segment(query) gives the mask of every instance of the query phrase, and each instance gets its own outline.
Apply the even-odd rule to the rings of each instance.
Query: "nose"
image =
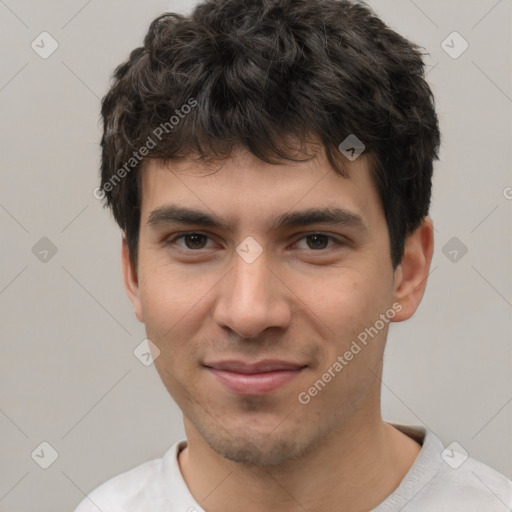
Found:
[[[288,289],[283,283],[275,270],[269,268],[267,259],[264,252],[254,261],[249,263],[235,253],[233,267],[219,284],[219,294],[214,313],[217,324],[221,327],[230,329],[245,339],[255,338],[269,327],[278,327],[285,328],[289,325],[291,318],[291,311],[289,303],[286,297]]]

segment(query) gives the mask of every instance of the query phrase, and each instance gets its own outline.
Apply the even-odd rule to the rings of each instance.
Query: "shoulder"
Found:
[[[165,454],[162,458],[154,459],[137,466],[108,480],[86,495],[74,512],[96,512],[100,510],[111,512],[123,512],[151,510],[157,512],[161,506],[169,504],[162,494],[162,477],[168,464],[176,452],[179,443],[175,443]]]
[[[504,512],[512,509],[512,482],[504,475],[485,464],[470,457],[459,467],[455,469],[444,463],[436,476],[426,490],[431,499],[440,505],[439,511],[448,511],[459,510],[462,505],[465,512]]]
[[[395,492],[373,512],[388,512],[399,510],[406,512],[459,512],[503,512],[512,511],[512,481],[489,466],[469,456],[459,444],[453,443],[446,448],[438,437],[431,431],[423,427],[392,424],[397,428],[420,443],[422,448],[415,462]]]

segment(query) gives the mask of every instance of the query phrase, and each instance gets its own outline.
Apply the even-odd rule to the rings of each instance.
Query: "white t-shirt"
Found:
[[[510,512],[512,508],[512,482],[503,475],[471,457],[464,459],[457,449],[444,448],[439,438],[423,427],[391,424],[422,445],[420,453],[397,489],[371,512]],[[192,496],[181,474],[178,463],[178,454],[187,441],[179,441],[172,446],[161,459],[151,460],[113,478],[101,485],[82,500],[74,512],[174,512],[205,512]]]

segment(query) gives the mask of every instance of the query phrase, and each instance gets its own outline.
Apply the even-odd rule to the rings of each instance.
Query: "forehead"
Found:
[[[153,212],[166,206],[172,205],[208,212],[211,216],[230,220],[232,227],[239,221],[258,221],[275,226],[276,218],[292,210],[302,210],[327,206],[341,209],[360,217],[367,226],[383,214],[379,198],[372,179],[367,159],[360,157],[346,165],[347,177],[339,176],[322,155],[305,162],[287,162],[277,165],[264,162],[248,152],[243,152],[215,164],[206,164],[192,157],[165,164],[160,160],[147,160],[141,171],[142,198],[141,203],[141,225],[147,224]]]

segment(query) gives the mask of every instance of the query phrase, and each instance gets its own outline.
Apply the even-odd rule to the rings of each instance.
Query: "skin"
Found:
[[[358,334],[374,324],[394,303],[402,306],[391,321],[401,321],[411,318],[423,297],[433,252],[433,224],[428,216],[407,240],[402,263],[394,270],[391,263],[388,233],[384,213],[364,155],[347,164],[351,177],[342,179],[328,164],[322,151],[310,162],[270,165],[241,150],[212,170],[190,158],[165,166],[158,160],[147,160],[142,170],[142,199],[138,267],[134,269],[124,240],[122,254],[124,282],[137,317],[146,327],[147,335],[161,351],[154,363],[166,388],[182,410],[188,445],[179,457],[180,469],[193,496],[207,512],[332,510],[361,511],[375,507],[397,488],[421,450],[416,442],[382,420],[380,409],[382,362],[389,323],[314,397],[305,405],[299,402],[298,394],[308,390],[349,347]],[[289,383],[265,396],[240,396],[226,389],[205,366],[205,362],[233,359],[256,361],[269,358],[290,361],[306,366]],[[367,228],[319,223],[306,226],[271,229],[275,219],[285,212],[336,205],[359,215]],[[147,224],[152,210],[170,204],[194,208],[232,221],[232,230],[201,225]],[[263,248],[260,256],[249,264],[235,250],[250,235]],[[207,237],[174,239],[190,230]],[[313,233],[335,237],[310,238]]]

